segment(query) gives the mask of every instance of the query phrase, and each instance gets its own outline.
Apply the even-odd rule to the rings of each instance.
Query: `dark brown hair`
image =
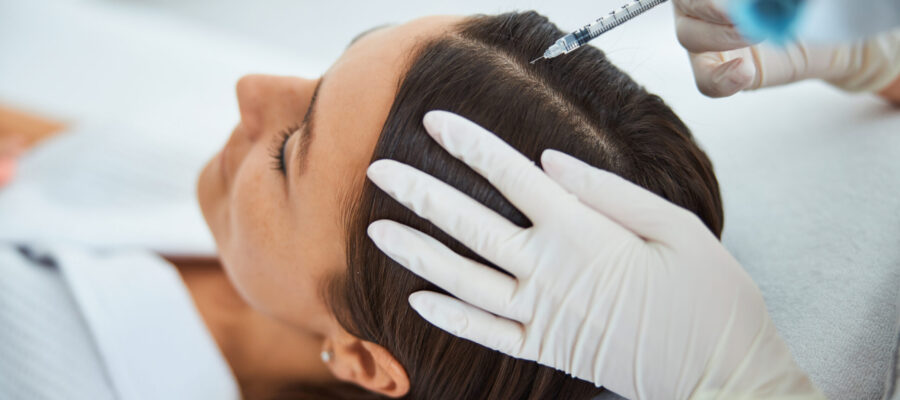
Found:
[[[438,109],[456,112],[490,130],[537,163],[544,148],[557,149],[630,180],[697,214],[717,236],[722,230],[722,209],[718,186],[710,161],[693,140],[690,131],[660,98],[649,93],[610,63],[602,51],[590,46],[569,55],[531,65],[528,61],[565,33],[536,12],[470,17],[452,32],[421,45],[402,80],[371,160],[387,158],[407,163],[446,182],[519,225],[527,228],[531,223],[483,178],[440,148],[425,132],[421,122],[426,111]],[[382,345],[406,368],[411,384],[407,399],[588,399],[601,391],[592,384],[530,361],[518,360],[448,334],[426,323],[407,303],[407,296],[416,290],[441,290],[407,271],[378,250],[365,233],[370,222],[390,218],[430,235],[460,254],[483,263],[489,263],[367,182],[348,202],[346,224],[348,270],[331,281],[326,296],[341,325],[356,337]]]

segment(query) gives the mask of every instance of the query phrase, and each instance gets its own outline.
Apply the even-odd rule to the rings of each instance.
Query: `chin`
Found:
[[[210,189],[209,178],[213,167],[213,163],[217,157],[214,157],[202,168],[197,178],[195,189],[198,203],[202,212],[204,218],[209,225],[208,209]]]

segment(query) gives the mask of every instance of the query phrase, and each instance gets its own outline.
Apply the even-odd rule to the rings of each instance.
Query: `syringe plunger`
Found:
[[[532,63],[541,59],[550,59],[570,52],[584,45],[589,41],[660,4],[668,0],[633,0],[633,1],[581,28],[558,39],[555,43],[545,50],[544,55],[530,62]]]

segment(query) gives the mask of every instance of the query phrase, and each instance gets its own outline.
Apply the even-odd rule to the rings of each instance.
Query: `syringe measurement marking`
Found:
[[[591,36],[595,37],[612,29],[619,26],[623,23],[665,1],[666,0],[658,0],[645,4],[636,0],[634,3],[624,6],[618,10],[610,12],[608,16],[599,18],[595,23],[588,26]],[[614,20],[614,24],[607,24],[610,16]],[[637,11],[633,8],[629,9],[628,7],[636,4],[638,5]],[[624,11],[624,18],[620,19],[620,11]],[[597,25],[600,25],[600,29],[595,30],[591,29]]]
[[[622,6],[618,9],[612,11],[608,14],[559,39],[545,51],[543,56],[537,58],[531,61],[532,64],[541,59],[546,59],[553,58],[561,54],[567,54],[574,50],[583,46],[600,35],[613,29],[656,6],[669,0],[634,0],[630,3]]]

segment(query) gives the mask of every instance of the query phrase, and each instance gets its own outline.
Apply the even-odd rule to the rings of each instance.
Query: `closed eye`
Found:
[[[286,145],[291,136],[295,133],[299,131],[300,126],[298,123],[281,130],[275,137],[270,152],[272,157],[273,163],[272,162],[273,169],[280,171],[283,176],[287,177],[286,149]]]

